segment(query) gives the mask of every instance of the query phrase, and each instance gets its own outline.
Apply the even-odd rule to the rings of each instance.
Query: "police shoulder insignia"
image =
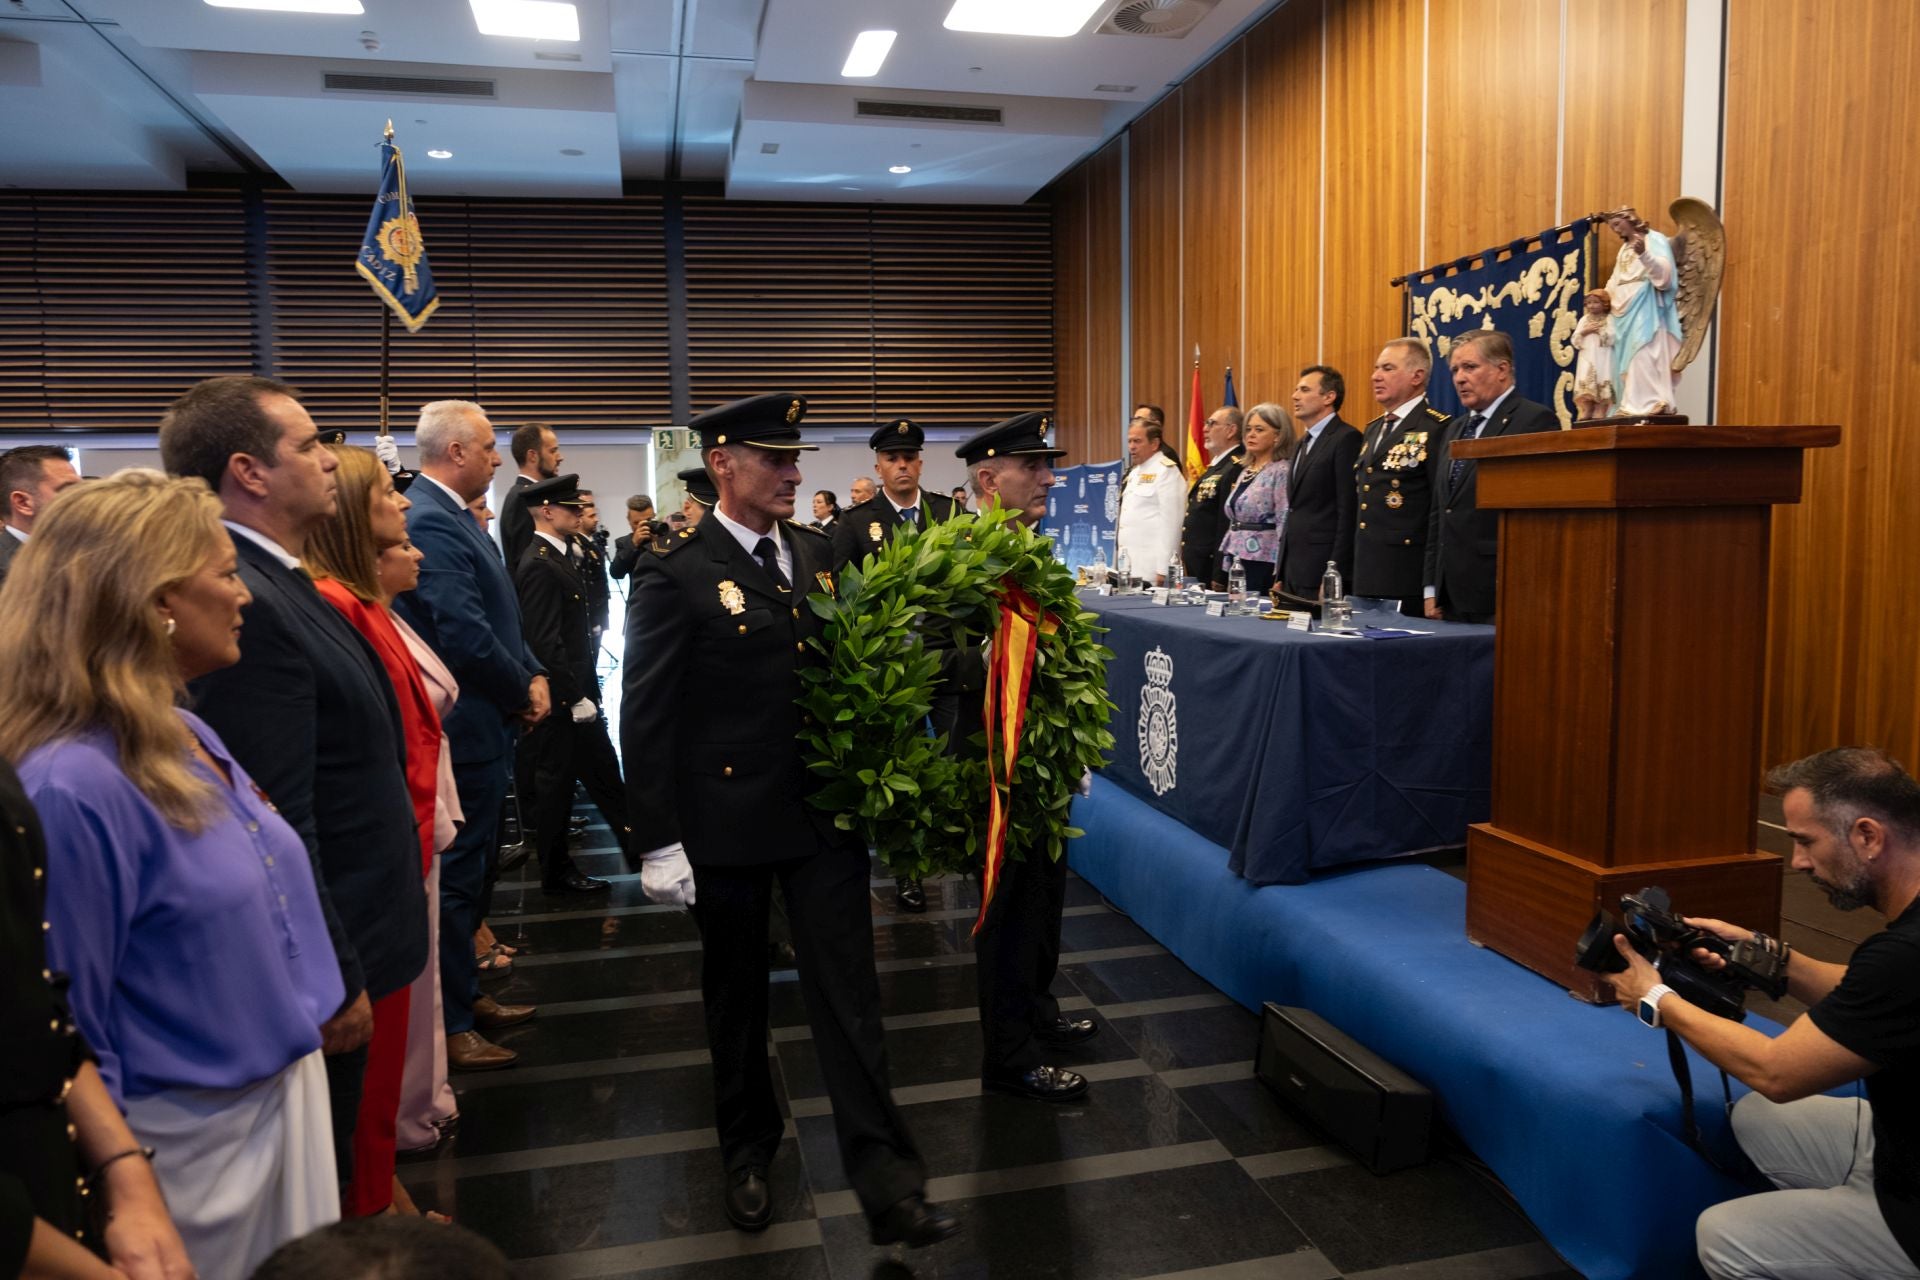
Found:
[[[1432,419],[1439,422],[1447,422],[1451,416],[1428,403],[1424,408],[1424,412]]]

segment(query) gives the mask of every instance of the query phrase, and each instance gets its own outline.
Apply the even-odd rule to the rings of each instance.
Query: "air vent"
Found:
[[[1098,29],[1097,33],[1165,38],[1180,38],[1196,28],[1216,7],[1218,0],[1124,0]]]
[[[421,96],[478,98],[495,98],[495,82],[491,80],[423,77],[383,74],[325,73],[324,90],[331,92],[344,92],[416,97]]]
[[[856,100],[856,116],[864,118],[883,118],[999,125],[1003,124],[1003,112],[1000,108],[959,106],[939,104],[869,100]]]
[[[760,153],[764,155],[773,155],[778,154],[780,148],[780,144],[776,142],[762,142],[760,149]]]
[[[582,62],[582,55],[576,52],[536,51],[533,55],[535,60],[554,62],[577,63]]]
[[[1094,86],[1094,92],[1123,94],[1137,92],[1138,85],[1104,84]]]

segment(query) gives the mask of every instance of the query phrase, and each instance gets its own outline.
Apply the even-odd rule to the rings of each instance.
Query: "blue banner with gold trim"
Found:
[[[393,141],[390,131],[382,143],[383,162],[378,194],[359,251],[355,268],[412,333],[418,331],[438,308],[437,293],[420,230],[407,192],[402,155]]]
[[[1117,460],[1109,463],[1082,465],[1055,470],[1055,483],[1048,495],[1048,511],[1040,526],[1040,532],[1054,539],[1056,555],[1072,570],[1092,564],[1098,551],[1111,566],[1116,558],[1115,528],[1120,494],[1121,463]]]
[[[1455,339],[1470,329],[1497,329],[1507,334],[1513,342],[1516,389],[1519,395],[1552,407],[1564,428],[1571,426],[1577,415],[1573,401],[1574,370],[1577,357],[1573,334],[1581,316],[1592,248],[1590,220],[1584,219],[1394,280],[1406,288],[1406,333],[1427,343],[1435,361],[1427,395],[1436,407],[1451,414],[1462,408],[1445,361]]]

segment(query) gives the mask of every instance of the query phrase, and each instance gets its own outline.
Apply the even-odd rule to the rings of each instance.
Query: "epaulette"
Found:
[[[687,540],[692,538],[694,531],[690,529],[681,529],[676,533],[665,538],[656,538],[649,544],[654,555],[664,557],[686,544]]]
[[[550,548],[543,540],[535,549],[535,555],[541,558],[546,558],[549,554]]]
[[[830,539],[830,535],[824,532],[793,520],[785,520],[781,522],[786,528],[824,539]]]
[[[1431,404],[1424,405],[1424,410],[1430,417],[1439,422],[1445,422],[1450,420],[1452,416],[1440,410]]]

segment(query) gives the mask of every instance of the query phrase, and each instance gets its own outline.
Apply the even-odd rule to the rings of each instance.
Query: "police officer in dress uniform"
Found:
[[[1205,439],[1214,461],[1188,488],[1186,512],[1181,531],[1181,556],[1185,573],[1207,585],[1224,581],[1224,574],[1218,571],[1219,549],[1230,522],[1224,506],[1246,461],[1241,441],[1244,418],[1241,410],[1234,406],[1221,406],[1210,415],[1205,424]]]
[[[527,757],[531,782],[530,819],[546,892],[605,892],[609,882],[580,873],[567,848],[568,818],[577,779],[610,826],[623,853],[632,858],[625,791],[601,710],[587,589],[567,551],[567,539],[580,531],[582,499],[576,475],[568,474],[528,485],[523,494],[533,531],[514,578],[528,647],[547,670],[554,711],[526,733],[518,748]]]
[[[1085,1093],[1088,1083],[1082,1074],[1042,1062],[1042,1046],[1064,1047],[1093,1037],[1099,1030],[1092,1018],[1065,1018],[1049,989],[1058,967],[1067,868],[1065,859],[1008,860],[975,943],[983,1047],[982,1086],[1042,1101],[1069,1101]],[[1047,443],[1051,414],[1032,411],[1003,420],[969,438],[957,450],[980,497],[981,511],[996,504],[1017,512],[1021,523],[1031,526],[1045,516],[1047,494],[1054,481],[1052,462],[1066,452]],[[953,741],[964,744],[979,727],[980,700],[962,700],[963,730]]]
[[[715,1090],[716,1121],[727,1178],[723,1209],[736,1228],[760,1231],[772,1218],[767,1176],[785,1126],[768,1064],[768,913],[775,884],[786,894],[798,956],[799,983],[832,1109],[842,1163],[877,1244],[929,1245],[958,1231],[956,1218],[926,1201],[923,1163],[891,1096],[873,948],[867,849],[807,801],[816,784],[801,763],[800,670],[824,661],[807,643],[825,629],[803,596],[832,587],[830,540],[793,520],[805,400],[785,393],[753,397],[716,408],[693,421],[720,496],[698,527],[680,531],[638,563],[627,618],[630,658],[624,665],[623,735],[628,759],[644,759],[650,744],[673,743],[675,755],[666,767],[630,770],[628,788],[644,889],[651,900],[690,905],[703,941],[702,987]]]
[[[1377,360],[1371,380],[1374,397],[1384,413],[1367,424],[1354,466],[1357,506],[1352,594],[1376,599],[1398,599],[1404,616],[1423,617],[1422,582],[1432,496],[1431,458],[1437,451],[1449,418],[1426,399],[1432,357],[1424,343],[1412,338],[1396,338],[1385,344]]]
[[[606,538],[600,528],[596,503],[591,490],[581,489],[580,530],[568,539],[569,555],[582,580],[587,600],[591,638],[597,655],[600,639],[608,626],[611,595],[607,567]]]
[[[718,493],[713,480],[704,467],[695,467],[676,472],[676,477],[681,483],[686,495],[682,505],[682,513],[688,528],[696,527],[718,502]]]
[[[875,451],[875,471],[882,485],[871,499],[842,511],[832,535],[836,571],[860,562],[890,541],[896,529],[906,526],[924,528],[936,521],[951,520],[958,508],[952,497],[924,492],[920,487],[925,437],[923,429],[909,418],[895,418],[879,426],[870,436],[869,447]],[[953,731],[959,695],[967,691],[965,683],[953,683],[936,703],[932,724],[936,734]],[[915,914],[926,911],[924,887],[917,877],[896,877],[896,904],[902,910]]]

